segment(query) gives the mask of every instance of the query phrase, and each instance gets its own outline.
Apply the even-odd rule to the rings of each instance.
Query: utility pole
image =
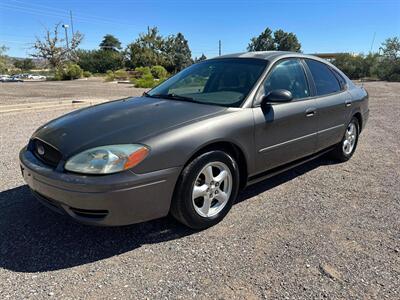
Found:
[[[219,40],[219,56],[221,56],[221,40]]]
[[[68,36],[68,31],[69,25],[67,24],[63,24],[62,26],[65,30],[66,43],[67,49],[69,49]]]
[[[74,37],[74,32],[73,21],[72,12],[70,9],[70,21],[71,25],[72,37]]]

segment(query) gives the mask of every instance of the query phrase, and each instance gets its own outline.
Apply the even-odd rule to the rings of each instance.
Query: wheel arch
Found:
[[[204,145],[203,145],[196,150],[195,151],[186,162],[183,168],[184,168],[194,159],[198,156],[204,153],[214,150],[218,150],[223,151],[231,155],[236,161],[238,165],[239,169],[239,188],[242,189],[246,186],[247,182],[248,174],[248,163],[245,155],[243,150],[236,143],[229,141],[214,141]]]
[[[360,112],[357,112],[353,114],[353,117],[357,118],[357,119],[359,123],[359,130],[361,133],[361,131],[363,127],[363,123],[362,116]]]

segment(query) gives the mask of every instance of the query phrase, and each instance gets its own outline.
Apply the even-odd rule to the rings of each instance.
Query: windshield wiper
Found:
[[[147,93],[144,93],[145,96],[149,97],[158,98],[162,98],[176,100],[180,100],[187,101],[198,102],[193,99],[193,98],[186,96],[178,95],[173,93],[165,94],[155,94],[151,95]]]

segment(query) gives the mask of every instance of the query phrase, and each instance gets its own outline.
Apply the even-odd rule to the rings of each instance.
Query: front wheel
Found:
[[[239,173],[236,161],[229,155],[222,151],[217,150],[202,154],[187,165],[182,172],[178,181],[171,206],[171,213],[177,220],[194,229],[204,229],[214,225],[221,221],[229,211],[238,194],[239,186]]]
[[[337,144],[335,148],[332,152],[334,158],[341,162],[344,162],[350,159],[354,153],[358,142],[359,134],[359,123],[357,118],[353,117],[347,126],[343,137],[341,143]]]

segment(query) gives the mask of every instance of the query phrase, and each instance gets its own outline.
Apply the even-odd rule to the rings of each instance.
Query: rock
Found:
[[[329,278],[333,279],[334,280],[341,280],[341,275],[339,271],[337,270],[332,266],[328,264],[320,264],[319,268],[321,273]]]

